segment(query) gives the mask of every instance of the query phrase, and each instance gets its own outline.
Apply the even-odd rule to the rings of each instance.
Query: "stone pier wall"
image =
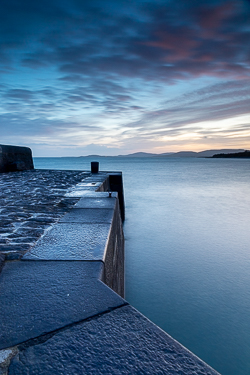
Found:
[[[137,311],[124,300],[124,238],[122,224],[125,215],[121,173],[101,172],[93,174],[81,171],[62,171],[32,170],[23,172],[0,173],[0,223],[0,375],[73,374],[179,374],[218,375],[218,373],[190,352]]]
[[[20,171],[34,169],[33,161],[32,157],[32,153],[31,149],[27,147],[23,147],[7,145],[1,145],[0,143],[0,172]]]

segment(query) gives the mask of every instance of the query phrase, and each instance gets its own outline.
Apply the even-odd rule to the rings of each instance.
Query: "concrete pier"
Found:
[[[122,222],[125,217],[122,181],[122,174],[118,172],[101,172],[31,170],[22,172],[0,173],[0,214],[0,375],[35,374],[166,374],[197,374],[217,375],[219,374],[137,311],[124,300],[124,239]]]

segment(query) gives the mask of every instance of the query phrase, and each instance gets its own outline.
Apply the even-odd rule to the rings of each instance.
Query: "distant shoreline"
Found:
[[[228,154],[222,153],[213,155],[212,158],[250,158],[250,151],[246,150],[244,152],[232,153],[226,153]]]
[[[234,154],[243,153],[246,151],[243,149],[220,149],[218,150],[207,150],[198,152],[190,151],[185,151],[173,152],[157,154],[144,152],[138,152],[130,154],[122,155],[109,156],[99,155],[93,154],[95,155],[79,156],[78,155],[79,158],[88,157],[121,157],[132,158],[136,157],[140,158],[147,157],[161,157],[174,158],[178,157],[193,158],[213,157],[214,155],[221,154]]]
[[[71,157],[78,158],[133,158],[249,158],[250,151],[242,149],[221,149],[217,150],[207,150],[198,152],[190,151],[184,151],[168,153],[154,154],[155,153],[138,152],[130,154],[120,155],[100,155],[96,154],[76,156],[33,156],[36,158],[48,158],[52,157],[57,158],[67,158]]]

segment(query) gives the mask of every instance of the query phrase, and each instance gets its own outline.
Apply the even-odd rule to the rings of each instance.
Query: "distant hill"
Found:
[[[149,157],[158,156],[157,154],[151,153],[141,152],[137,152],[135,153],[124,155],[118,155],[118,157]]]
[[[104,157],[103,156],[95,154],[91,155],[83,156],[79,156],[80,158],[87,157],[95,158],[96,156],[96,158],[100,157]]]
[[[197,153],[197,157],[211,157],[216,154],[222,153],[224,154],[233,153],[244,152],[244,149],[222,149],[218,150],[210,150],[202,151]]]
[[[186,157],[184,158],[191,157],[197,157],[197,153],[192,151],[179,151],[181,152],[174,153],[164,154],[160,154],[156,156],[169,157]]]
[[[198,158],[207,157],[211,157],[216,154],[221,153],[225,154],[229,153],[244,152],[244,150],[242,149],[223,149],[219,150],[207,150],[199,152],[187,151],[183,151],[175,153],[167,154],[160,154],[156,156],[173,157],[186,157],[184,158],[191,157]]]
[[[212,157],[217,154],[218,155],[223,154],[223,155],[240,153],[244,153],[245,150],[241,149],[221,149],[217,150],[207,150],[199,152],[187,151],[182,151],[174,153],[173,152],[157,154],[153,153],[141,152],[132,153],[132,154],[113,156],[109,156],[110,157],[123,157],[130,158],[141,157],[139,158],[148,157],[171,157],[177,158],[175,157],[182,158],[201,158]],[[97,155],[89,155],[87,156],[78,156],[81,158],[85,157],[98,158],[103,157],[107,157],[107,156]]]
[[[216,158],[250,158],[250,151],[247,150],[243,152],[231,153],[226,153],[226,154],[224,153],[216,154],[211,157]]]

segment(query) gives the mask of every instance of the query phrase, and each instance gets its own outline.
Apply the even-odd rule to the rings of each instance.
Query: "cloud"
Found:
[[[21,135],[30,141],[36,137],[58,145],[68,139],[78,145],[95,144],[108,147],[109,143],[115,147],[129,147],[129,142],[135,146],[141,141],[148,148],[162,135],[185,134],[185,127],[207,121],[218,121],[224,118],[240,116],[249,113],[250,51],[248,47],[250,34],[249,23],[250,3],[243,0],[178,1],[152,0],[139,0],[131,2],[123,0],[93,0],[89,2],[78,0],[46,0],[42,3],[26,0],[19,2],[11,0],[2,5],[0,17],[0,71],[1,79],[0,94],[2,106],[0,114],[3,139]]]
[[[233,81],[212,85],[205,88],[191,91],[185,94],[162,103],[162,108],[151,111],[145,111],[138,120],[124,124],[124,128],[126,128],[128,132],[132,131],[138,134],[147,134],[151,137],[155,135],[162,136],[165,134],[175,134],[178,132],[187,132],[187,125],[191,129],[190,125],[195,127],[196,124],[214,121],[215,123],[225,119],[235,118],[238,116],[249,115],[250,89],[250,80],[243,83]],[[250,132],[250,124],[247,125]]]
[[[33,98],[33,94],[32,91],[28,90],[20,89],[11,89],[7,91],[4,96],[7,98],[12,99],[18,100],[25,101],[29,100]]]
[[[57,67],[58,71],[69,75],[103,76],[110,74],[125,77],[140,77],[153,80],[161,79],[170,80],[208,74],[217,76],[228,75],[240,77],[249,76],[249,52],[245,45],[250,35],[247,18],[250,13],[249,4],[243,1],[190,2],[181,0],[177,3],[173,1],[165,2],[138,2],[128,5],[131,13],[126,12],[123,1],[101,3],[96,0],[90,3],[77,1],[61,3],[52,0],[47,9],[25,0],[24,5],[12,4],[11,12],[6,4],[2,12],[2,45],[10,50],[22,48],[21,61],[26,67],[37,68],[52,64]],[[9,26],[15,23],[15,29]]]

